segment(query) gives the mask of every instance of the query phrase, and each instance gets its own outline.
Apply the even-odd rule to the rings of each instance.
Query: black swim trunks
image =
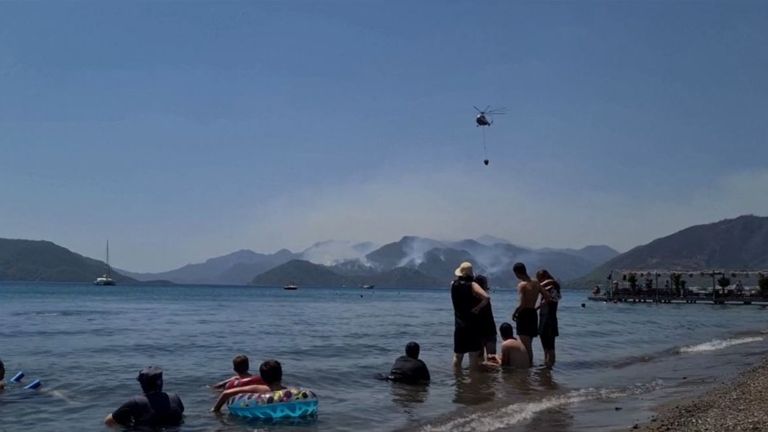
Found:
[[[521,336],[536,337],[538,334],[538,318],[536,310],[533,308],[522,308],[517,311],[516,315],[517,333]]]

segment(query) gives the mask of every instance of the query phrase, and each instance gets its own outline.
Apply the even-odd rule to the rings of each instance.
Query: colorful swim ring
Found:
[[[227,406],[230,414],[241,417],[267,420],[272,419],[298,418],[316,415],[318,408],[318,397],[310,390],[295,388],[291,388],[262,394],[254,393],[245,393],[234,396],[228,401]]]
[[[265,384],[262,378],[258,376],[252,376],[245,378],[237,378],[230,381],[225,384],[225,389],[229,389],[254,385],[265,385]]]

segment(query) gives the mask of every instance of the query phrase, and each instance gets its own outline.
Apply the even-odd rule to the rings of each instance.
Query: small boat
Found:
[[[366,289],[372,289],[376,286],[372,284],[368,285],[362,285],[361,288]]]
[[[291,283],[288,284],[283,286],[283,289],[286,290],[296,290],[299,288],[296,284],[291,282]]]
[[[111,274],[111,268],[109,262],[109,244],[107,240],[106,251],[105,274],[100,277],[97,277],[95,281],[94,280],[94,285],[105,286],[113,286],[117,283],[112,279]]]

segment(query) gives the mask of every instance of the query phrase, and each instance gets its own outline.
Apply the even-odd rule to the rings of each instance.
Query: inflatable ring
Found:
[[[292,388],[263,394],[255,393],[245,393],[234,396],[228,401],[227,406],[230,414],[240,417],[267,420],[293,418],[298,418],[316,415],[318,410],[318,398],[312,391],[298,388]]]

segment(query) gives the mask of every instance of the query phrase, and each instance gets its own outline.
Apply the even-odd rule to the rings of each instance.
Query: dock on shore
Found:
[[[593,301],[613,303],[650,303],[673,304],[734,305],[749,305],[768,306],[768,298],[758,297],[728,296],[722,297],[685,296],[687,297],[669,296],[628,295],[617,295],[613,296],[597,295],[590,295],[587,300]]]

